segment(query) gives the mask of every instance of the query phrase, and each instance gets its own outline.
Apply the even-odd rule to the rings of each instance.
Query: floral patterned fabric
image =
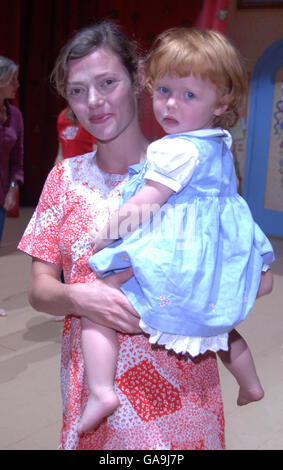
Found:
[[[81,412],[87,401],[88,393],[81,346],[81,332],[80,319],[68,315],[65,321],[62,338],[61,382],[63,403],[63,423],[59,449],[125,450],[190,449],[224,449],[224,424],[222,400],[215,355],[209,353],[192,360],[185,356],[167,352],[164,348],[151,346],[145,335],[118,335],[120,346],[115,385],[116,392],[120,400],[120,407],[93,432],[79,437],[76,430]],[[65,282],[69,283],[94,281],[96,277],[87,264],[92,249],[88,232],[93,227],[102,227],[112,211],[118,207],[122,187],[128,178],[123,175],[105,174],[96,166],[94,153],[65,160],[52,169],[45,184],[39,203],[19,245],[20,249],[33,256],[57,265],[64,269]]]

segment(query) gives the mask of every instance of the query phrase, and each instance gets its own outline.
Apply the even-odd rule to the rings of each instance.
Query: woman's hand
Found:
[[[64,284],[60,282],[60,268],[53,264],[34,258],[32,263],[31,278],[29,292],[29,300],[34,309],[39,311],[48,313],[54,316],[72,314],[79,317],[85,317],[92,321],[123,333],[134,334],[140,333],[139,322],[139,317],[137,313],[133,308],[127,298],[119,288],[122,284],[132,277],[133,274],[131,269],[117,274],[113,274],[103,279],[98,278],[93,282],[88,283]]]
[[[123,333],[136,334],[141,332],[139,325],[139,317],[137,313],[133,308],[127,298],[120,290],[120,286],[130,278],[133,274],[131,269],[121,273],[109,275],[107,278],[101,279],[97,278],[93,283],[77,284],[70,285],[70,291],[69,295],[74,308],[73,314],[79,316],[85,316],[90,320]]]
[[[8,211],[12,210],[15,206],[17,201],[16,197],[17,193],[17,188],[13,187],[10,187],[8,192],[6,195],[3,206],[6,211]]]

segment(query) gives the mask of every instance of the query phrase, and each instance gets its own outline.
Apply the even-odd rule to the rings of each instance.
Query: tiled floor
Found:
[[[20,208],[20,218],[7,218],[0,254],[0,306],[8,311],[8,317],[0,318],[0,449],[19,450],[49,450],[56,449],[60,430],[61,416],[61,401],[59,383],[60,353],[60,331],[63,324],[54,322],[48,315],[36,312],[28,305],[27,291],[30,262],[29,257],[16,251],[16,246],[32,210],[28,208]],[[258,371],[265,389],[265,396],[262,401],[243,407],[237,407],[236,402],[238,390],[233,377],[219,364],[225,410],[226,430],[226,445],[228,450],[257,449],[283,449],[283,267],[283,240],[272,239],[277,258],[273,268],[274,276],[274,290],[272,294],[258,300],[252,313],[239,329],[247,340],[253,352]]]

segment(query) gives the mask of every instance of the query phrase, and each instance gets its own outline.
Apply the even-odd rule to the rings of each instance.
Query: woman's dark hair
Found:
[[[102,21],[94,25],[82,29],[77,32],[61,50],[58,57],[53,71],[51,75],[51,79],[60,95],[66,98],[66,87],[68,75],[68,62],[75,59],[82,58],[94,50],[101,47],[107,48],[117,55],[123,65],[127,70],[133,83],[135,83],[138,69],[138,58],[136,52],[136,47],[135,43],[130,41],[116,24],[109,21]]]

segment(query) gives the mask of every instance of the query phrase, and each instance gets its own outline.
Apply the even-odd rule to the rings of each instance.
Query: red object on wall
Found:
[[[216,30],[224,34],[226,30],[226,21],[228,10],[228,0],[205,0],[203,3],[203,7],[197,19],[196,24],[197,27],[205,29],[211,29]]]

